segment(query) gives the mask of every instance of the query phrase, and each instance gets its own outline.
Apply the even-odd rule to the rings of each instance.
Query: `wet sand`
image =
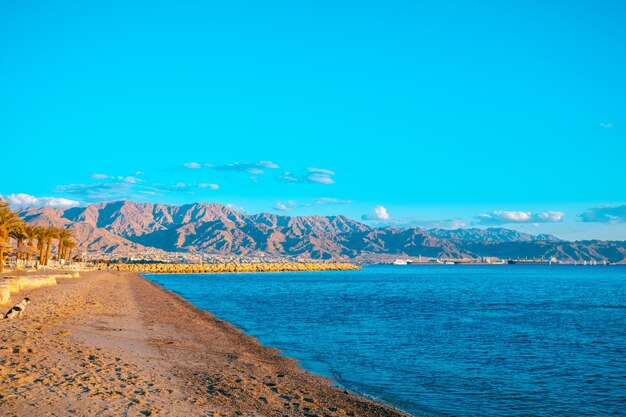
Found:
[[[332,385],[331,381],[305,372],[294,360],[276,355],[278,351],[263,346],[254,339],[171,293],[131,272],[97,272],[83,273],[80,279],[58,279],[59,285],[29,291],[13,296],[15,303],[27,295],[32,299],[22,319],[0,322],[0,416],[66,416],[70,415],[135,416],[148,415],[195,416],[400,416],[405,415],[391,408],[354,395]]]

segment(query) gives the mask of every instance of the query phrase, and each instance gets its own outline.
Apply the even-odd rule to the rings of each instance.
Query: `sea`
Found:
[[[308,371],[331,378],[338,385],[355,393],[386,403],[415,416],[626,416],[626,266],[506,265],[383,265],[366,267],[359,271],[166,275],[144,275],[149,279],[180,295],[195,305],[233,324],[265,345],[280,349],[284,355],[295,359]]]

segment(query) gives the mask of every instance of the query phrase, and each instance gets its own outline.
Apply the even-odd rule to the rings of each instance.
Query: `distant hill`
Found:
[[[451,230],[447,229],[432,229],[428,230],[429,234],[436,237],[449,240],[453,242],[461,244],[466,243],[481,243],[485,244],[492,243],[515,242],[559,242],[561,240],[554,236],[546,234],[533,235],[505,228],[492,227],[487,229],[472,228]]]
[[[400,256],[417,256],[447,258],[475,258],[485,256],[495,256],[503,258],[547,258],[553,256],[563,260],[585,260],[594,259],[598,261],[626,262],[626,243],[597,241],[567,242],[550,235],[532,235],[502,228],[444,230],[446,229],[390,228],[376,229],[343,216],[287,216],[265,213],[248,215],[220,204],[198,203],[181,206],[117,201],[61,210],[52,208],[30,208],[19,211],[19,215],[31,224],[50,225],[72,229],[82,251],[127,256],[152,248],[169,252],[200,252],[214,254],[250,255],[260,253],[282,256],[296,256],[318,259],[343,259],[356,258],[372,260]]]

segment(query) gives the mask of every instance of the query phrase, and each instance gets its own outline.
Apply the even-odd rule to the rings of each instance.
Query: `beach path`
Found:
[[[157,415],[208,416],[399,416],[403,414],[330,385],[328,380],[305,372],[293,360],[276,355],[277,351],[260,345],[256,340],[171,293],[131,272],[86,272],[81,279],[59,279],[59,285],[32,290],[16,296],[14,301],[29,295],[31,301],[22,319],[0,322],[0,416],[59,416],[78,415],[127,416]]]

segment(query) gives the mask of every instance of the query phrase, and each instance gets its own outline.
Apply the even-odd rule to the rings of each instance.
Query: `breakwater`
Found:
[[[217,273],[240,272],[287,272],[353,270],[361,270],[359,266],[349,263],[307,263],[292,262],[288,263],[227,263],[205,264],[119,264],[109,265],[112,270],[152,273],[180,273],[184,274],[195,273]]]

